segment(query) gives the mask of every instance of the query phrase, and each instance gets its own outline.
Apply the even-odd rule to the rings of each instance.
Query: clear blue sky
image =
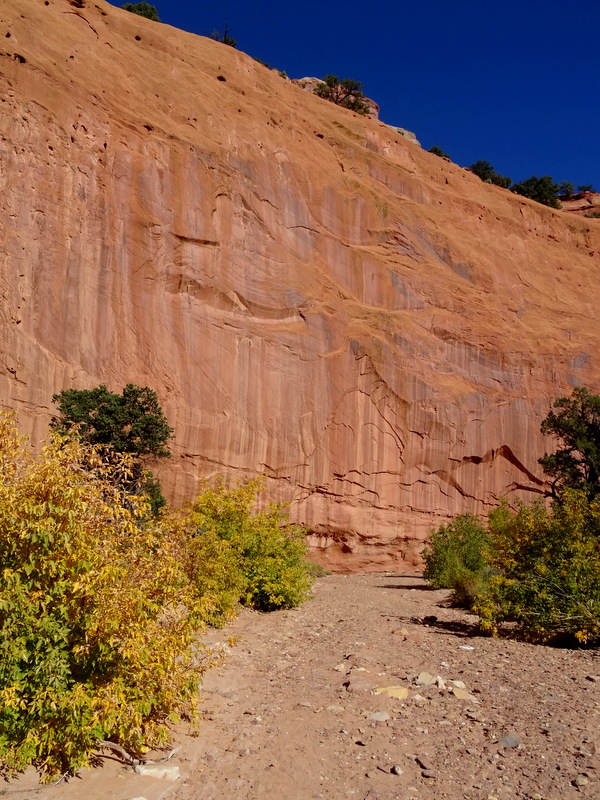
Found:
[[[490,161],[497,171],[517,181],[533,175],[550,175],[558,182],[568,180],[575,184],[591,184],[600,192],[600,0],[398,0],[348,1],[344,3],[324,3],[308,0],[288,4],[285,0],[224,0],[206,4],[188,0],[158,0],[154,3],[163,22],[203,36],[228,24],[230,34],[237,39],[237,48],[299,78],[332,73],[362,81],[365,93],[381,105],[381,120],[414,131],[425,149],[437,144],[464,167],[480,159]]]

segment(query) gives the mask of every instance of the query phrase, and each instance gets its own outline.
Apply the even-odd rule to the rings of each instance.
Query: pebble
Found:
[[[396,699],[404,699],[408,696],[409,692],[408,688],[403,686],[388,686],[386,687],[378,687],[373,690],[373,694],[377,695],[381,694],[385,694]]]
[[[137,774],[170,781],[177,781],[180,776],[180,771],[178,766],[169,766],[158,764],[139,764],[135,766],[135,771]]]
[[[391,719],[390,715],[387,712],[384,711],[380,712],[375,712],[368,714],[367,719],[371,721],[380,722],[386,722]]]
[[[458,687],[452,687],[451,690],[453,694],[457,699],[462,700],[468,700],[475,703],[480,702],[466,689]]]
[[[432,770],[427,769],[422,771],[422,777],[427,778],[433,779],[437,777],[436,772]]]
[[[348,692],[352,693],[357,692],[366,692],[374,690],[374,684],[367,679],[361,676],[353,676],[344,684]]]
[[[517,748],[521,744],[521,740],[516,735],[512,734],[507,734],[500,739],[499,742],[503,747],[508,749]]]
[[[576,787],[581,787],[585,786],[589,784],[589,779],[584,775],[579,775],[573,780],[573,785],[578,786]]]
[[[433,686],[436,682],[436,676],[433,675],[427,672],[421,672],[417,677],[415,683],[419,686]]]
[[[399,765],[393,765],[390,770],[391,774],[398,776],[402,775],[405,773]]]

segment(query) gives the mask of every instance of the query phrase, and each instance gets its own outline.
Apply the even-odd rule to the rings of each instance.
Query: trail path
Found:
[[[210,633],[213,643],[234,635],[239,639],[221,667],[205,676],[203,715],[199,737],[179,737],[183,747],[174,762],[179,764],[183,779],[175,784],[138,776],[113,762],[61,788],[42,792],[66,800],[130,800],[136,796],[154,800],[166,793],[171,800],[307,800],[314,798],[370,800],[515,800],[600,799],[600,652],[570,651],[478,637],[474,618],[462,611],[440,606],[447,593],[428,590],[420,579],[376,574],[361,576],[330,576],[317,580],[313,599],[302,608],[268,615],[244,611],[229,629]],[[393,686],[406,688],[407,697],[394,697],[372,690]]]

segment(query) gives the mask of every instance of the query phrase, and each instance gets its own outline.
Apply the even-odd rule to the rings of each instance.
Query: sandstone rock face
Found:
[[[600,218],[600,193],[590,191],[577,194],[570,200],[561,202],[563,210],[574,214],[583,216],[592,215],[596,215],[596,218]]]
[[[423,540],[431,527],[462,511],[485,513],[501,496],[533,498],[545,490],[537,459],[551,445],[541,438],[538,427],[554,398],[581,384],[599,390],[598,321],[600,228],[594,221],[554,211],[481,182],[476,176],[419,149],[383,123],[360,117],[300,90],[234,49],[130,14],[98,0],[35,2],[4,0],[1,10],[0,200],[4,224],[0,233],[0,396],[38,446],[46,431],[55,391],[106,384],[115,391],[129,381],[154,388],[176,433],[173,460],[161,470],[166,495],[176,503],[192,497],[200,478],[222,472],[234,479],[265,472],[270,499],[289,501],[293,518],[310,526],[310,540],[320,561],[337,570],[416,569]]]
[[[416,145],[421,146],[421,144],[417,138],[415,133],[406,129],[401,127],[391,126],[393,130],[397,131],[399,133],[403,136],[409,141]]]

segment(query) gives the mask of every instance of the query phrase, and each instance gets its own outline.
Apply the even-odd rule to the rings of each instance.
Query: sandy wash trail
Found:
[[[183,784],[175,790],[175,800],[305,800],[312,798],[372,800],[440,800],[444,798],[476,800],[600,798],[600,652],[568,651],[478,637],[475,618],[459,610],[439,607],[448,593],[428,590],[421,579],[376,574],[361,576],[330,576],[317,580],[313,599],[302,608],[268,615],[245,613],[223,634],[239,636],[239,644],[229,653],[224,669],[206,676],[204,709],[207,719],[202,727],[196,757]]]
[[[223,643],[235,635],[239,644],[228,652],[223,666],[205,675],[203,715],[199,736],[178,735],[182,750],[169,763],[179,766],[181,777],[176,783],[138,775],[115,759],[103,758],[102,765],[54,788],[30,794],[39,800],[157,800],[163,796],[171,800],[418,800],[563,800],[600,798],[600,651],[562,650],[478,637],[475,617],[442,605],[448,593],[428,590],[420,578],[373,574],[358,576],[329,576],[316,580],[313,599],[298,609],[267,614],[245,611],[227,629],[210,632],[209,643]],[[9,788],[32,785],[28,775]],[[27,792],[12,797],[29,800]]]

